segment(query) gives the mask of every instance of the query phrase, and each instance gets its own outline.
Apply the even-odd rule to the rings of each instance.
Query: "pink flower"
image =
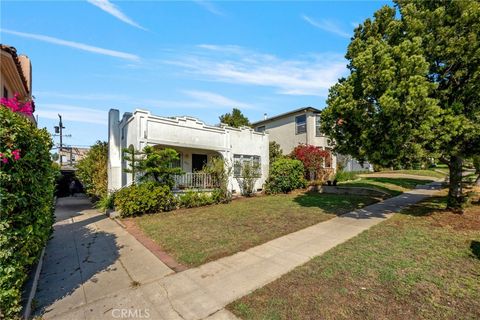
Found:
[[[5,164],[8,163],[8,158],[2,158],[2,162]]]
[[[0,100],[0,104],[10,109],[14,112],[21,113],[28,116],[32,115],[33,111],[31,100],[24,103],[20,102],[18,93],[16,93],[14,97],[14,98],[10,99],[6,98],[1,98]]]
[[[13,150],[12,153],[13,156],[15,161],[19,160],[20,158],[20,149],[15,149],[17,150]]]

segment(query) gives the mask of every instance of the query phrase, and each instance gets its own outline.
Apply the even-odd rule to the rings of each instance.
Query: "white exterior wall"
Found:
[[[197,119],[188,117],[180,117],[170,118],[151,115],[149,111],[137,110],[132,114],[124,114],[122,120],[118,121],[119,114],[118,110],[111,109],[109,113],[109,168],[108,172],[109,178],[109,190],[115,190],[131,183],[131,176],[124,173],[127,163],[121,159],[121,149],[133,145],[136,150],[141,150],[147,145],[158,145],[171,147],[179,151],[182,155],[182,167],[184,171],[191,172],[191,153],[206,154],[209,159],[216,154],[220,155],[233,167],[233,155],[238,154],[260,156],[262,169],[262,175],[255,185],[256,189],[262,189],[268,174],[269,153],[268,142],[269,144],[268,134],[255,132],[250,128],[239,129],[227,127],[217,127],[207,125]],[[239,191],[238,183],[232,176],[229,185],[230,190]]]

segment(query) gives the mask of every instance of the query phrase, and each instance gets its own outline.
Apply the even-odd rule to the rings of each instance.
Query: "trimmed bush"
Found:
[[[187,191],[187,192],[179,196],[179,204],[181,207],[190,208],[203,206],[210,205],[216,203],[216,199],[218,196],[211,195],[205,192]]]
[[[115,193],[114,201],[116,209],[120,211],[120,216],[125,217],[150,213],[169,211],[175,208],[177,204],[176,198],[175,197],[168,186],[158,184],[154,182],[146,182],[138,185],[134,185],[121,189]]]
[[[27,277],[29,270],[36,262],[51,233],[53,221],[55,181],[58,171],[52,164],[50,152],[52,145],[51,137],[46,129],[39,129],[25,117],[1,105],[0,110],[0,318],[15,318],[21,310],[20,302],[22,289]]]
[[[306,181],[304,177],[304,167],[301,161],[287,158],[282,158],[272,163],[270,170],[270,174],[266,186],[266,192],[270,194],[281,193],[287,193],[293,190],[300,188],[304,188],[306,185]]]
[[[353,180],[357,179],[357,174],[358,176],[359,172],[351,172],[341,171],[337,171],[336,176],[335,174],[335,179],[339,182]]]

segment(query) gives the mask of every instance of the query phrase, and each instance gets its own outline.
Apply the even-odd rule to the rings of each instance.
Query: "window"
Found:
[[[4,85],[3,90],[3,96],[4,98],[8,98],[8,91],[6,87]]]
[[[321,127],[321,119],[320,114],[316,114],[315,117],[315,129],[316,135],[317,137],[322,136]]]
[[[296,134],[299,134],[306,133],[306,116],[305,114],[303,115],[298,116],[295,118]]]
[[[261,127],[257,127],[255,131],[258,132],[262,133],[265,132],[265,126],[259,126]]]
[[[182,158],[182,154],[180,153],[178,153],[178,159],[172,161],[170,165],[171,168],[180,168],[182,167],[181,162]]]
[[[257,167],[259,171],[258,174],[261,175],[261,160],[260,156],[246,155],[234,155],[234,177],[241,177],[242,175],[242,167],[244,163],[249,163],[252,165]]]

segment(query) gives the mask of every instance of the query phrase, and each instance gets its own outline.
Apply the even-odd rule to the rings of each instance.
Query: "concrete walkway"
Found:
[[[182,272],[166,276],[167,272],[160,263],[144,260],[140,262],[142,268],[149,268],[146,272],[136,271],[145,277],[151,273],[157,273],[159,279],[151,281],[143,280],[142,285],[135,288],[124,286],[103,297],[89,298],[93,291],[84,290],[86,297],[78,307],[69,310],[64,307],[60,310],[54,307],[58,319],[111,319],[120,318],[120,311],[131,316],[122,318],[138,318],[141,313],[143,318],[158,319],[235,319],[234,315],[223,308],[231,302],[267,284],[300,265],[355,236],[374,225],[380,223],[405,207],[416,203],[434,194],[441,185],[437,183],[432,183],[379,203],[346,214],[279,238],[242,252]],[[117,279],[110,278],[113,286]]]
[[[159,279],[173,272],[115,222],[92,208],[91,203],[86,197],[75,197],[59,198],[55,209],[56,222],[54,226],[54,233],[47,246],[42,269],[35,298],[36,309],[35,314],[39,315],[43,314],[44,319],[56,318],[64,313],[66,319],[83,319],[84,306],[126,289],[130,290],[139,283],[148,283]]]

